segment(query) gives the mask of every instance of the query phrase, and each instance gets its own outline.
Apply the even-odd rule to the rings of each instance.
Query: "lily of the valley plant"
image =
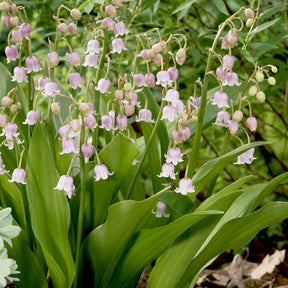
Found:
[[[0,247],[1,252],[0,287],[4,287],[9,279],[18,287],[48,287],[48,282],[56,288],[72,287],[135,287],[140,275],[150,265],[152,269],[148,281],[148,287],[193,287],[200,272],[221,252],[245,245],[262,229],[285,218],[288,212],[288,203],[280,202],[268,203],[257,210],[265,197],[280,183],[287,181],[287,174],[283,174],[269,182],[247,186],[248,177],[239,179],[216,193],[214,188],[219,173],[229,164],[244,166],[256,161],[257,148],[266,142],[251,142],[251,136],[257,129],[257,115],[252,114],[254,105],[261,105],[265,100],[262,84],[275,85],[276,66],[256,64],[248,79],[240,79],[234,66],[240,60],[232,54],[241,40],[249,48],[249,39],[254,36],[259,14],[259,6],[243,7],[220,24],[208,54],[205,73],[202,78],[193,79],[195,88],[191,96],[183,95],[177,81],[185,62],[190,43],[184,34],[175,33],[162,35],[157,27],[137,34],[133,23],[141,8],[142,2],[114,0],[94,5],[98,16],[91,22],[82,20],[83,7],[78,9],[61,5],[54,16],[56,31],[43,39],[47,53],[41,57],[33,49],[35,29],[30,23],[24,6],[18,6],[9,0],[4,0],[1,4],[3,29],[8,31],[5,53],[12,75],[4,65],[0,64],[1,75],[0,144],[0,200],[1,208],[11,207],[14,221],[13,235],[2,234],[2,223],[0,218]],[[202,131],[213,126],[226,135],[220,156],[199,166]],[[235,150],[226,147],[231,139],[239,144]],[[11,247],[4,248],[2,238],[8,242],[14,237]],[[219,83],[213,89],[208,91],[209,80]],[[200,205],[197,196],[200,192],[205,195],[205,200]],[[244,110],[250,115],[246,118]]]

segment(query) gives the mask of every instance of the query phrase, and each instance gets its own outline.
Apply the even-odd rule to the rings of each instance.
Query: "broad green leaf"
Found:
[[[134,287],[136,282],[144,268],[148,266],[151,262],[159,257],[174,240],[189,228],[208,216],[216,218],[218,213],[219,214],[223,213],[219,211],[206,211],[187,215],[186,215],[165,226],[149,229],[145,229],[135,236],[136,239],[128,244],[118,265],[116,272],[113,276],[109,287],[116,287],[117,285],[120,287]]]
[[[204,164],[197,172],[193,177],[192,180],[195,186],[196,192],[199,192],[205,185],[209,184],[212,179],[228,164],[234,161],[236,161],[236,157],[243,153],[249,149],[262,145],[268,144],[268,142],[256,142],[248,144],[247,144],[240,147],[217,158],[209,161]]]
[[[108,170],[115,173],[106,180],[100,180],[96,182],[94,178],[95,174],[94,171],[87,171],[87,193],[85,197],[86,215],[86,227],[94,228],[103,223],[107,215],[108,208],[117,194],[123,183],[126,177],[130,178],[133,176],[127,174],[133,161],[137,156],[139,152],[135,144],[128,138],[120,133],[118,133],[111,142],[103,148],[99,154],[102,163],[108,167]]]
[[[58,183],[59,177],[55,167],[51,150],[48,144],[41,124],[38,121],[35,127],[33,133],[28,154],[28,161],[26,169],[27,173],[27,192],[29,201],[31,205],[31,216],[32,228],[36,238],[40,243],[53,283],[54,287],[64,288],[65,287],[71,287],[74,275],[74,265],[72,257],[68,235],[68,231],[70,223],[70,214],[68,202],[64,192],[60,191],[54,189]]]
[[[223,226],[219,231],[211,240],[206,248],[187,266],[186,273],[183,273],[183,278],[177,283],[178,287],[185,287],[186,284],[206,266],[210,259],[212,259],[221,253],[225,251],[242,247],[254,238],[258,232],[265,228],[286,218],[288,214],[288,202],[275,202],[265,205],[264,207],[253,213],[239,218],[233,219],[225,224]]]
[[[226,15],[230,15],[229,14],[225,5],[224,1],[222,0],[214,0],[214,2],[213,2],[216,6],[219,11]]]
[[[95,287],[107,287],[116,268],[123,252],[127,244],[130,240],[133,234],[145,229],[160,226],[170,221],[166,218],[156,218],[152,212],[153,208],[155,210],[158,199],[162,193],[158,193],[153,196],[143,201],[136,201],[128,200],[119,202],[114,204],[109,207],[107,219],[104,224],[96,228],[90,233],[83,243],[81,252],[82,256],[82,264],[79,268],[84,270],[80,271],[78,279],[83,282],[78,283],[78,287],[87,287],[87,285]]]

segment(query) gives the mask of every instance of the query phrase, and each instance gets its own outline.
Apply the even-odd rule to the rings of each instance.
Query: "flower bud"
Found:
[[[255,77],[258,82],[262,82],[264,79],[264,75],[262,71],[257,71]]]
[[[18,108],[18,111],[21,110],[22,106],[23,105],[19,102],[16,103],[16,104]]]
[[[77,119],[73,119],[70,123],[70,127],[72,128],[74,132],[79,132],[81,129],[81,124],[79,120]]]
[[[84,103],[80,103],[78,107],[79,111],[85,115],[85,114],[89,113],[90,110],[88,104]]]
[[[248,18],[254,18],[254,11],[250,8],[249,8],[245,10],[245,16]]]
[[[0,114],[0,127],[5,127],[7,122],[7,118],[6,114]]]
[[[9,107],[13,101],[12,100],[10,97],[6,96],[4,96],[1,101],[2,106],[5,108]]]
[[[52,53],[48,53],[48,61],[54,66],[58,65],[59,61],[60,61],[59,56],[57,52],[50,52]]]
[[[257,91],[256,97],[260,102],[264,102],[266,98],[266,97],[263,91],[259,91],[258,93]]]
[[[10,110],[13,115],[17,114],[19,110],[17,105],[15,104],[13,104],[10,109]]]
[[[276,66],[272,66],[271,69],[271,70],[273,73],[277,73],[278,72],[278,68]]]
[[[59,102],[55,102],[51,104],[51,109],[52,113],[57,114],[61,113],[60,112],[60,106]]]
[[[89,158],[94,154],[94,150],[95,150],[93,145],[88,143],[87,144],[86,146],[85,143],[81,146],[82,155],[83,153],[84,157]]]
[[[10,16],[2,16],[1,21],[4,26],[4,27],[9,28],[10,26]]]
[[[127,92],[126,93],[125,91],[124,96],[127,101],[132,101],[133,99],[133,92],[131,91]]]
[[[12,5],[9,5],[8,9],[8,13],[12,14],[14,13],[12,12],[17,13],[18,9],[17,5],[13,3]]]
[[[70,23],[68,26],[68,32],[75,35],[76,33],[77,35],[77,25],[73,23]]]
[[[242,120],[243,118],[243,112],[239,110],[238,110],[234,112],[232,117],[233,119],[234,120],[238,122]]]
[[[276,79],[273,77],[269,77],[268,79],[268,83],[271,85],[275,85],[276,83]]]
[[[177,51],[176,56],[176,57],[180,59],[181,58],[183,58],[186,54],[185,49],[183,48],[181,48]]]
[[[23,34],[21,30],[15,30],[13,31],[12,32],[12,39],[13,39],[15,43],[22,43],[23,39]]]
[[[69,33],[68,32],[68,27],[66,23],[60,23],[57,27],[58,31],[63,34]]]
[[[249,28],[253,25],[254,21],[253,19],[249,18],[248,20],[247,18],[246,24],[245,24],[247,28]]]
[[[2,6],[0,6],[2,11],[5,12],[7,12],[9,8],[9,3],[7,2],[2,2],[0,5]]]
[[[120,101],[122,101],[124,97],[124,91],[121,89],[117,89],[119,90],[116,90],[114,94],[116,99]]]
[[[148,60],[153,60],[155,58],[156,54],[154,53],[153,52],[150,48],[149,50],[148,48],[147,53]]]
[[[123,88],[125,92],[128,92],[132,90],[132,86],[131,83],[127,82],[126,82],[123,87]]]
[[[75,8],[71,10],[70,14],[73,19],[77,21],[80,20],[81,16],[81,12],[77,9],[76,10]]]
[[[237,123],[235,120],[229,120],[228,127],[231,134],[235,134],[237,131],[239,127],[238,121]]]
[[[148,74],[147,72],[145,75],[145,80],[146,84],[150,87],[155,86],[155,78],[154,74],[150,73]]]
[[[116,8],[112,5],[109,5],[105,7],[105,11],[108,15],[112,17],[116,15],[117,13],[117,12]]]
[[[162,50],[162,47],[160,43],[157,43],[153,45],[151,49],[153,53],[157,54],[158,53],[162,52],[163,48]]]
[[[125,108],[125,114],[128,116],[132,116],[134,114],[135,110],[135,106],[132,104],[126,104],[124,110]]]
[[[256,131],[257,127],[257,121],[255,117],[249,117],[246,122],[247,126],[251,132],[252,132]]]
[[[13,27],[17,27],[19,23],[19,18],[17,16],[14,16],[10,17],[10,26]]]
[[[122,0],[112,0],[112,3],[116,6],[120,8],[122,5]]]
[[[193,113],[191,120],[191,121],[195,123],[196,122],[198,121],[198,115],[194,114]]]
[[[255,96],[258,90],[257,86],[254,85],[249,88],[249,92],[248,92],[250,96]]]
[[[163,57],[159,54],[157,54],[153,60],[155,64],[155,65],[159,67],[161,64],[163,60],[162,61]]]

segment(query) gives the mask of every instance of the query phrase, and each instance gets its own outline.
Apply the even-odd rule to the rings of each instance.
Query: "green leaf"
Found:
[[[268,144],[270,142],[255,142],[253,143],[247,144],[240,147],[215,159],[209,161],[204,164],[197,172],[192,179],[196,192],[198,192],[205,186],[210,183],[211,180],[228,164],[237,159],[235,158],[249,149],[262,145]]]
[[[269,8],[264,10],[263,13],[260,14],[258,18],[262,20],[268,18],[273,15],[277,13],[278,12],[282,11],[288,4],[288,3],[286,4],[285,4]]]
[[[87,4],[89,5],[85,6],[84,11],[89,15],[94,8],[94,5],[92,4]]]
[[[256,34],[262,31],[267,29],[272,26],[276,24],[281,18],[279,16],[279,18],[266,22],[265,23],[258,26],[254,29],[252,31],[250,35],[249,36],[249,41],[251,41],[251,40],[254,36]]]
[[[116,287],[117,285],[120,287],[134,287],[136,282],[144,268],[148,266],[151,262],[159,257],[173,241],[190,227],[207,217],[212,215],[217,218],[217,214],[223,213],[219,211],[205,211],[184,216],[165,226],[149,229],[144,229],[137,235],[135,235],[135,240],[130,241],[125,250],[117,267],[116,273],[113,276],[109,287]]]
[[[214,2],[213,2],[216,6],[219,11],[226,15],[230,15],[229,14],[226,8],[225,4],[223,0],[214,0]]]
[[[259,231],[286,218],[288,214],[288,202],[274,202],[266,205],[264,207],[253,213],[239,218],[233,219],[223,225],[223,226],[211,240],[206,248],[187,266],[186,273],[183,273],[183,278],[177,283],[178,287],[185,287],[185,284],[191,281],[191,276],[196,275],[206,266],[209,261],[221,253],[228,250],[242,247],[254,238]]]
[[[32,228],[36,238],[40,244],[48,267],[50,272],[54,287],[71,287],[74,275],[74,265],[68,237],[68,232],[70,221],[70,212],[68,202],[64,192],[60,191],[54,189],[58,183],[59,177],[55,167],[51,150],[48,144],[41,123],[37,122],[35,127],[33,133],[28,154],[28,161],[26,169],[27,173],[27,192],[29,201],[31,205],[31,216]]]
[[[109,207],[108,215],[105,223],[92,231],[87,237],[83,243],[81,251],[82,257],[82,264],[79,271],[80,276],[78,278],[81,283],[78,283],[78,287],[85,287],[89,286],[98,287],[107,287],[117,266],[123,252],[127,244],[130,240],[133,234],[138,232],[143,229],[161,226],[170,220],[166,218],[156,218],[152,212],[153,208],[155,210],[158,199],[162,193],[158,193],[153,196],[143,201],[136,201],[128,200],[119,202],[114,204]]]
[[[197,0],[190,0],[188,1],[187,1],[183,3],[175,9],[172,13],[172,15],[177,13],[180,12],[178,18],[179,21],[184,15],[188,13],[188,11],[193,3],[197,2]]]
[[[114,137],[113,141],[104,147],[99,154],[102,163],[108,167],[108,170],[115,173],[106,180],[102,180],[95,182],[94,175],[95,177],[94,171],[88,171],[87,176],[87,193],[85,199],[86,213],[86,227],[96,227],[105,221],[107,214],[108,208],[117,194],[123,183],[126,177],[130,178],[132,176],[127,174],[133,161],[137,156],[139,152],[136,145],[128,138],[120,133],[119,133]]]

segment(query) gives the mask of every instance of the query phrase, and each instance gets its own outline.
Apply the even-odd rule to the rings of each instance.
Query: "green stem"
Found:
[[[219,40],[220,36],[224,29],[227,24],[230,21],[239,13],[244,9],[242,8],[239,10],[230,17],[223,23],[219,26],[219,29],[212,45],[211,50],[210,48],[205,72],[204,81],[203,87],[201,93],[201,98],[200,107],[196,129],[193,149],[192,149],[190,165],[189,164],[188,178],[192,178],[196,168],[197,160],[198,152],[199,154],[201,136],[202,132],[202,127],[204,119],[207,100],[208,80],[208,73],[210,70],[214,53],[211,51],[214,51],[216,47]]]
[[[76,251],[75,260],[75,277],[73,285],[74,288],[77,288],[77,275],[80,258],[80,251],[82,240],[83,227],[84,217],[85,194],[86,190],[85,175],[85,159],[84,155],[81,154],[80,159],[80,168],[81,188],[80,201],[78,218],[77,233]],[[83,124],[82,126],[80,138],[80,148],[84,142],[85,138],[85,127]],[[82,121],[83,123],[83,118]]]
[[[157,130],[159,126],[161,119],[162,113],[164,106],[164,101],[162,101],[156,122],[149,139],[147,143],[144,151],[143,156],[139,163],[131,181],[126,198],[128,200],[133,190],[136,180],[144,162],[145,158],[148,153],[146,152],[148,151],[153,140],[156,135]]]

